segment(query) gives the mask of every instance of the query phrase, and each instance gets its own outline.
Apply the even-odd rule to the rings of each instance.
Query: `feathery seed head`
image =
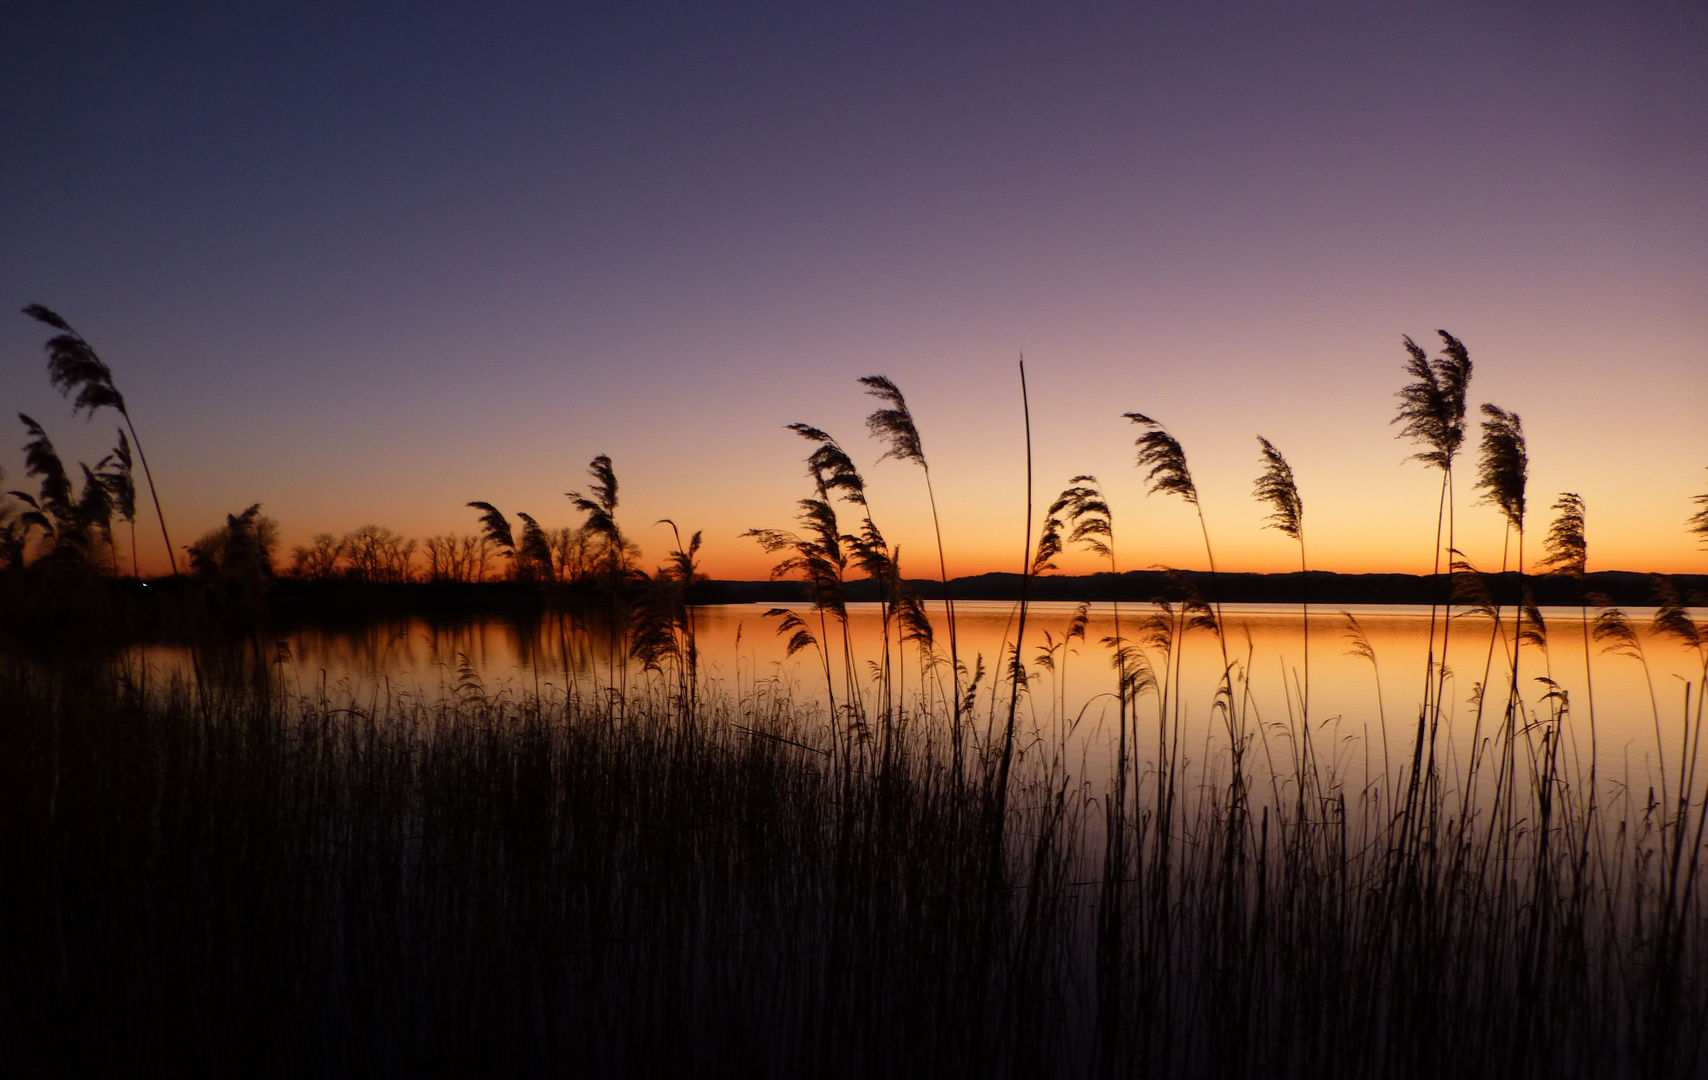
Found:
[[[1293,472],[1281,453],[1265,438],[1259,434],[1260,459],[1264,467],[1254,486],[1255,497],[1260,501],[1269,503],[1274,510],[1265,523],[1297,541],[1302,538],[1302,501],[1297,490]]]
[[[1468,353],[1463,344],[1446,331],[1438,331],[1444,342],[1443,355],[1432,361],[1408,335],[1401,340],[1409,356],[1403,370],[1414,379],[1397,393],[1401,403],[1393,422],[1403,424],[1400,435],[1425,447],[1414,458],[1445,471],[1450,470],[1463,441],[1467,390],[1472,368]]]
[[[1146,477],[1151,493],[1176,493],[1195,507],[1198,503],[1197,493],[1188,468],[1184,451],[1178,442],[1160,423],[1140,413],[1133,412],[1122,415],[1145,430],[1134,442],[1138,450],[1137,465],[1141,468],[1150,467]]]
[[[71,327],[63,318],[43,305],[31,303],[22,309],[23,313],[39,322],[65,333],[71,333]]]
[[[1537,567],[1549,574],[1582,579],[1585,573],[1587,554],[1585,507],[1583,499],[1575,493],[1562,493],[1553,505],[1557,515],[1544,542],[1544,557]]]
[[[1708,635],[1695,622],[1685,607],[1682,599],[1673,581],[1668,576],[1651,574],[1651,583],[1657,609],[1650,626],[1655,633],[1676,638],[1682,643],[1700,653],[1708,646]]]
[[[73,414],[86,411],[91,415],[100,408],[112,407],[122,414],[126,412],[124,400],[114,386],[110,369],[102,362],[89,344],[59,315],[39,304],[30,304],[23,309],[24,313],[35,320],[61,332],[46,343],[50,383],[66,397],[77,391],[73,403]]]
[[[839,493],[850,502],[865,509],[866,503],[863,479],[851,458],[833,437],[821,430],[806,424],[794,423],[786,427],[818,445],[807,459],[808,475],[813,479],[821,498],[829,499],[833,492]]]
[[[1343,636],[1350,644],[1348,655],[1367,660],[1374,665],[1378,662],[1375,652],[1364,629],[1355,617],[1348,612],[1341,612],[1346,624],[1343,630]]]
[[[490,502],[474,501],[467,504],[468,507],[483,511],[479,521],[486,539],[503,549],[506,555],[514,557],[515,544],[510,524],[503,514]]]
[[[1031,575],[1036,576],[1047,570],[1056,568],[1053,559],[1062,552],[1062,520],[1053,509],[1047,515],[1039,537],[1030,569]]]
[[[1640,658],[1640,646],[1634,629],[1627,615],[1620,608],[1603,605],[1603,609],[1597,615],[1592,625],[1592,635],[1595,641],[1603,645],[1603,651]],[[1605,601],[1606,597],[1592,598],[1592,602],[1598,600]]]
[[[624,540],[615,520],[614,511],[618,501],[618,487],[611,459],[608,455],[600,454],[589,463],[589,472],[593,479],[590,498],[577,490],[566,493],[575,509],[587,515],[586,529],[601,540],[607,558],[613,568],[622,561]]]
[[[1547,652],[1547,627],[1530,587],[1526,584],[1522,589],[1519,611],[1519,638],[1521,642],[1532,645],[1542,652]]]
[[[866,392],[888,406],[874,411],[867,417],[867,426],[872,437],[889,442],[889,448],[880,460],[891,457],[916,463],[922,467],[926,465],[917,428],[901,392],[890,380],[883,376],[860,377],[859,382],[867,388]]]
[[[1519,416],[1486,402],[1482,407],[1484,418],[1477,487],[1484,492],[1483,501],[1493,504],[1503,513],[1512,527],[1522,532],[1526,508],[1525,495],[1528,460],[1525,440]]]
[[[1065,521],[1070,530],[1066,542],[1081,544],[1099,556],[1113,561],[1113,532],[1112,513],[1098,486],[1096,478],[1090,475],[1080,475],[1071,479],[1070,486],[1061,493],[1049,509],[1048,514],[1052,516],[1065,513]]]
[[[1693,501],[1703,508],[1687,520],[1687,530],[1700,538],[1702,546],[1708,547],[1708,493],[1694,497]]]

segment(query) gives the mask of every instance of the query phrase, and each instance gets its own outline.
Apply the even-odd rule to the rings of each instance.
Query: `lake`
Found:
[[[1259,770],[1271,762],[1281,773],[1302,745],[1300,721],[1308,715],[1314,759],[1352,791],[1408,764],[1424,690],[1432,613],[1427,608],[1362,606],[1312,610],[1307,621],[1294,606],[1247,604],[1222,609],[1237,708]],[[640,688],[664,679],[623,658],[607,635],[570,617],[549,613],[535,620],[492,618],[446,623],[415,618],[336,629],[299,628],[270,646],[274,678],[290,693],[371,702],[384,697],[426,701],[462,688],[497,695],[596,693],[613,686]],[[1586,658],[1583,614],[1578,609],[1545,608],[1546,649],[1524,644],[1517,683],[1529,722],[1546,719],[1563,706],[1566,776],[1582,776],[1590,761],[1592,719],[1598,776],[1642,800],[1646,786],[1680,776],[1685,710],[1694,711],[1703,662],[1696,652],[1650,628],[1653,609],[1629,609],[1641,656],[1605,652],[1593,639]],[[1080,605],[1042,602],[1029,607],[1025,636],[1028,683],[1016,716],[1025,747],[1057,746],[1072,773],[1100,787],[1109,770],[1118,731],[1114,668],[1106,641],[1120,631],[1162,678],[1167,651],[1146,636],[1150,605],[1089,605],[1083,636],[1067,637]],[[812,645],[790,657],[776,617],[757,604],[693,608],[702,694],[782,696],[823,718],[829,692],[846,709],[851,678],[866,713],[876,716],[885,637],[877,604],[849,606],[848,640],[805,605],[791,605],[816,638],[830,641],[828,692],[825,655]],[[1473,746],[1496,737],[1511,683],[1512,619],[1456,611],[1449,625],[1440,748],[1449,788],[1466,767]],[[1178,633],[1180,668],[1169,676],[1168,716],[1178,715],[1184,757],[1210,763],[1227,745],[1227,720],[1213,710],[1224,656],[1212,631]],[[969,731],[976,742],[991,740],[1007,719],[1010,688],[992,677],[1016,632],[1017,608],[1012,602],[963,601],[956,604],[958,652],[966,670],[983,669]],[[905,717],[927,705],[944,716],[951,691],[947,663],[922,667],[917,647],[897,641],[893,627],[888,640],[891,695]],[[1134,730],[1140,758],[1155,747],[1162,697],[1154,690],[1139,697]],[[191,671],[192,655],[183,647],[140,646],[133,658],[160,674]],[[941,650],[947,649],[943,607],[931,604]],[[1475,692],[1486,681],[1491,687],[1479,719]],[[1370,647],[1367,655],[1352,648],[1358,631]]]

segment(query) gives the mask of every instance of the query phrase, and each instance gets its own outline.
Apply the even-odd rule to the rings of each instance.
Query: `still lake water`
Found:
[[[1296,605],[1225,605],[1227,649],[1247,730],[1265,736],[1252,744],[1257,768],[1270,759],[1283,773],[1307,708],[1317,760],[1351,790],[1407,764],[1422,700],[1431,616],[1427,608],[1365,606],[1310,611],[1308,683],[1305,670],[1307,625]],[[632,688],[659,677],[614,662],[609,642],[563,616],[551,614],[534,621],[492,618],[447,624],[415,618],[336,630],[298,629],[274,647],[274,675],[292,694],[328,696],[365,705],[388,697],[432,701],[475,675],[485,694],[588,694],[622,681]],[[1586,679],[1585,636],[1579,609],[1543,608],[1548,648],[1522,648],[1519,689],[1531,719],[1550,716],[1549,679],[1565,694],[1568,767],[1579,770],[1589,759],[1591,679],[1599,776],[1641,801],[1648,786],[1680,775],[1685,710],[1695,717],[1703,668],[1698,653],[1648,630],[1652,609],[1629,609],[1646,662],[1590,644]],[[1058,748],[1074,775],[1101,787],[1118,729],[1110,652],[1100,641],[1115,634],[1117,613],[1125,640],[1141,640],[1149,605],[1091,605],[1085,638],[1062,641],[1080,605],[1042,602],[1029,608],[1023,652],[1031,675],[1019,718],[1026,746]],[[813,648],[790,657],[763,605],[726,605],[695,608],[701,684],[709,694],[751,695],[757,687],[824,714],[826,668]],[[1499,628],[1485,615],[1456,614],[1451,623],[1443,728],[1448,780],[1463,769],[1474,741],[1493,738],[1508,695],[1512,623],[1509,611]],[[985,668],[973,717],[975,738],[983,738],[993,713],[1005,719],[1009,691],[991,678],[1016,631],[1016,604],[965,600],[956,605],[959,653],[967,669]],[[1205,763],[1228,745],[1225,723],[1212,709],[1222,669],[1222,652],[1212,632],[1185,633],[1178,693],[1184,753]],[[857,685],[870,710],[876,705],[876,663],[884,654],[881,617],[876,604],[850,604],[850,639]],[[897,643],[892,629],[890,645],[898,701],[916,709],[922,684],[942,714],[949,672],[922,673],[916,647]],[[137,658],[162,674],[190,670],[188,651],[148,645]],[[1158,697],[1148,693],[1137,705],[1139,753],[1156,743]],[[849,701],[840,633],[830,627],[832,683],[839,704]],[[1348,612],[1356,619],[1375,656],[1375,663],[1350,651]],[[1487,679],[1491,687],[1479,726],[1474,690]],[[942,607],[932,603],[929,612],[946,649]],[[1160,673],[1164,655],[1153,646],[1147,656]],[[799,604],[796,609],[820,633],[815,614]]]

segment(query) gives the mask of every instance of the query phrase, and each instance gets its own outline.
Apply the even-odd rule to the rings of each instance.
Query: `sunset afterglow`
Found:
[[[111,364],[143,436],[180,545],[258,500],[290,546],[373,522],[412,537],[475,531],[474,499],[557,526],[579,523],[567,500],[594,454],[610,454],[621,482],[620,520],[652,564],[668,550],[665,516],[705,534],[704,569],[715,577],[763,577],[770,563],[742,531],[787,525],[808,487],[791,421],[830,430],[867,469],[877,520],[920,576],[932,541],[921,476],[865,437],[859,375],[887,374],[907,393],[930,457],[953,574],[1019,568],[1024,540],[1025,460],[1017,359],[1028,363],[1037,509],[1074,474],[1097,474],[1113,499],[1124,566],[1203,564],[1197,521],[1179,501],[1145,496],[1124,411],[1155,416],[1185,445],[1224,568],[1284,571],[1298,556],[1250,497],[1260,433],[1289,455],[1305,500],[1310,564],[1339,571],[1428,571],[1438,483],[1392,426],[1406,333],[1433,351],[1438,328],[1463,338],[1476,365],[1469,396],[1519,412],[1530,440],[1532,522],[1568,489],[1588,502],[1591,568],[1703,572],[1708,556],[1682,529],[1707,481],[1708,80],[1700,63],[1708,22],[1699,6],[1528,8],[1514,5],[1322,6],[1291,13],[1227,4],[1066,11],[754,7],[740,20],[696,5],[478,15],[441,8],[176,12],[55,4],[15,17],[4,48],[4,189],[0,401],[40,419],[68,459],[97,460],[113,443],[108,419],[76,420],[43,378],[42,330],[15,309],[41,301],[70,318]],[[1473,440],[1455,487],[1463,550],[1482,566],[1501,563],[1499,519],[1475,501]],[[21,478],[21,427],[0,441],[8,487]],[[165,569],[159,535],[140,531],[144,569]]]

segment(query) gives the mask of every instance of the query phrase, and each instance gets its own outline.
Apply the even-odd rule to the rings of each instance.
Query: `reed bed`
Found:
[[[1699,661],[1674,724],[1655,695],[1642,636],[1623,612],[1585,589],[1584,500],[1562,492],[1538,569],[1577,584],[1587,682],[1592,642],[1643,665],[1655,727],[1654,785],[1646,793],[1612,783],[1600,757],[1593,692],[1579,709],[1550,674],[1546,627],[1525,580],[1527,447],[1518,414],[1484,403],[1476,492],[1502,516],[1520,600],[1504,607],[1455,545],[1454,463],[1465,441],[1469,352],[1444,331],[1436,359],[1410,340],[1396,424],[1442,478],[1434,549],[1455,583],[1431,608],[1418,706],[1393,746],[1379,701],[1380,767],[1349,782],[1311,709],[1309,607],[1300,605],[1301,666],[1279,704],[1264,700],[1223,619],[1210,534],[1182,444],[1155,418],[1127,412],[1150,493],[1183,500],[1199,516],[1209,576],[1176,575],[1171,596],[1115,615],[1101,649],[1118,727],[1110,769],[1074,762],[1065,683],[1070,641],[1088,636],[1084,612],[1060,639],[1026,640],[1029,587],[1071,545],[1116,564],[1114,516],[1095,477],[1078,476],[1035,522],[1028,419],[1027,519],[1014,631],[990,663],[962,648],[939,532],[942,615],[936,624],[877,525],[854,459],[827,431],[791,424],[812,447],[795,528],[749,531],[809,603],[770,611],[789,654],[810,657],[811,692],[757,677],[731,690],[701,673],[695,610],[697,532],[651,575],[633,565],[610,458],[593,458],[576,555],[585,601],[558,643],[586,657],[591,683],[490,693],[467,664],[437,695],[292,693],[261,638],[231,631],[225,649],[200,648],[189,680],[113,662],[36,662],[0,654],[0,1066],[7,1074],[546,1075],[1286,1077],[1688,1077],[1708,1070],[1708,912],[1700,854],[1708,822],[1708,769],[1700,770],[1708,636],[1670,582],[1658,578],[1652,633],[1679,640]],[[44,431],[27,420],[41,494],[10,531],[11,571],[58,596],[112,522],[101,498],[76,501]],[[522,580],[559,585],[552,536],[525,513],[519,535],[493,504],[476,502],[487,538]],[[55,386],[89,389],[77,407],[124,409],[108,370],[56,315]],[[869,432],[931,480],[914,415],[894,382],[872,375]],[[1304,503],[1285,457],[1262,437],[1257,495],[1305,560]],[[264,547],[258,507],[236,516],[197,573],[230,587]],[[1449,642],[1483,631],[1487,650],[1460,730]],[[849,576],[864,576],[878,599],[881,646],[862,655],[849,622]],[[1352,648],[1382,677],[1376,649],[1349,615]],[[1183,674],[1209,654],[1214,685]],[[114,491],[91,469],[85,495]]]
[[[773,681],[686,701],[664,677],[637,678],[626,696],[483,692],[467,682],[441,697],[377,696],[366,702],[281,695],[276,684],[150,686],[124,670],[57,672],[11,662],[0,669],[1,1064],[10,1075],[122,1072],[444,1076],[478,1068],[522,1074],[1390,1076],[1684,1076],[1700,1074],[1708,956],[1697,856],[1705,804],[1700,793],[1593,807],[1569,785],[1527,787],[1509,836],[1489,832],[1489,811],[1427,801],[1408,827],[1373,785],[1354,792],[1281,763],[1236,781],[1228,747],[1158,765],[1142,751],[1122,888],[1109,888],[1109,799],[1063,769],[1061,748],[1033,733],[1019,741],[1003,823],[992,825],[988,787],[954,781],[945,713],[909,712],[887,756],[861,753],[857,731],[832,744],[824,710]],[[971,777],[992,775],[999,745],[975,750]]]
[[[655,687],[621,701],[461,693],[431,702],[284,700],[253,687],[213,690],[176,682],[146,691],[122,677],[49,676],[10,665],[1,673],[0,920],[6,971],[0,1007],[0,1067],[10,1075],[120,1073],[331,1075],[571,1074],[866,1075],[1051,1070],[1067,1027],[1058,996],[1067,913],[1021,893],[990,897],[976,819],[954,801],[929,744],[909,744],[881,774],[832,766],[809,709],[767,684],[737,700],[706,698],[690,730],[682,704]],[[1065,898],[1065,846],[1044,841],[1033,884],[1053,904]]]

